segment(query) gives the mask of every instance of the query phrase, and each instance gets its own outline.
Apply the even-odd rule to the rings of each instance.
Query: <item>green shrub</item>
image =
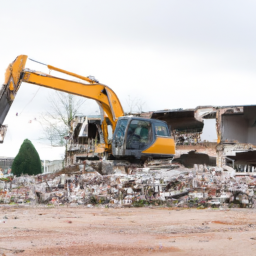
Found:
[[[19,151],[13,162],[12,167],[12,173],[15,175],[19,176],[22,174],[34,175],[42,173],[41,166],[41,162],[38,153],[33,145],[30,140],[26,139],[25,139],[21,146]]]
[[[133,206],[136,207],[140,207],[147,206],[149,203],[145,200],[139,199],[141,200],[135,201],[133,202]]]
[[[96,196],[91,196],[90,198],[90,202],[92,205],[96,205],[98,202],[98,200]]]

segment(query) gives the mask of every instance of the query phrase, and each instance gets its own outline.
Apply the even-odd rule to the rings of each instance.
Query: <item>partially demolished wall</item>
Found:
[[[251,152],[256,150],[256,106],[221,106],[217,107],[209,106],[202,106],[195,109],[189,109],[185,110],[181,109],[160,111],[152,112],[151,118],[159,119],[167,122],[171,130],[176,142],[176,154],[174,162],[179,162],[184,164],[185,166],[190,167],[194,164],[203,164],[220,167],[227,166],[233,167],[237,173],[245,174],[255,171],[255,154]],[[205,124],[209,120],[213,120],[210,125],[215,126],[215,133],[207,139],[202,139],[204,134]],[[213,162],[216,157],[216,163]]]
[[[100,116],[78,116],[72,120],[71,124],[71,128],[70,135],[67,141],[67,152],[66,156],[65,161],[66,166],[81,162],[82,161],[89,158],[93,158],[96,154],[95,150],[98,143],[102,143],[103,137],[100,125],[101,121]]]

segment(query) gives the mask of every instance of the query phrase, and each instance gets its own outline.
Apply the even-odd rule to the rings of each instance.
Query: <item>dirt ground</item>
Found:
[[[256,209],[233,209],[229,210],[213,209],[188,209],[184,210],[165,208],[122,208],[118,209],[104,208],[70,207],[64,206],[54,207],[44,207],[0,206],[0,255],[40,255],[134,255],[188,255],[192,256],[231,255],[256,255]]]

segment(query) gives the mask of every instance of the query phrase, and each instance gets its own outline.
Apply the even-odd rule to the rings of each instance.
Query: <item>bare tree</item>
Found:
[[[145,101],[144,103],[140,98],[135,98],[137,97],[134,98],[129,95],[128,96],[126,100],[127,106],[127,114],[132,114],[134,112],[142,113],[143,106],[145,105]]]
[[[50,141],[51,145],[59,145],[63,146],[65,144],[64,137],[68,135],[71,128],[71,122],[75,116],[79,114],[79,110],[86,100],[80,97],[70,94],[56,91],[50,95],[48,99],[48,103],[50,107],[50,110],[46,112],[41,115],[41,119],[40,121],[43,127],[44,133],[44,137],[41,139],[46,139]]]

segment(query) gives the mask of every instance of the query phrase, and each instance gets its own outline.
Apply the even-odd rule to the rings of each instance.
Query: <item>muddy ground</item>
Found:
[[[105,208],[70,207],[64,206],[54,207],[44,207],[0,206],[0,255],[40,255],[148,255],[188,255],[192,256],[231,255],[256,255],[256,209],[206,209],[202,210],[194,209],[183,210],[166,208],[121,208],[117,209]]]

